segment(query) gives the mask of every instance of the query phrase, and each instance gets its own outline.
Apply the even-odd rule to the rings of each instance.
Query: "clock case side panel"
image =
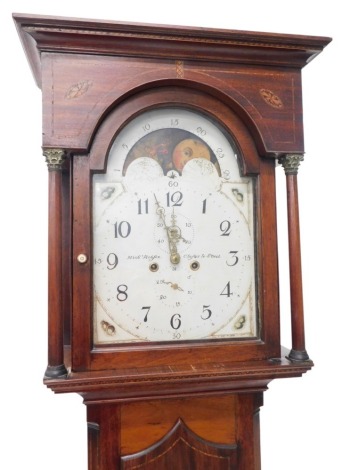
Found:
[[[74,156],[74,191],[73,214],[74,218],[73,251],[74,266],[73,301],[72,370],[76,371],[135,368],[164,366],[222,362],[236,362],[264,360],[280,356],[278,282],[274,174],[274,160],[259,158],[255,144],[247,128],[229,105],[202,91],[186,89],[179,87],[161,87],[156,89],[142,91],[124,101],[110,112],[98,128],[88,156]],[[153,109],[159,107],[181,107],[196,110],[214,118],[232,135],[242,155],[241,170],[244,175],[254,175],[256,179],[256,229],[258,244],[258,300],[260,331],[259,338],[228,341],[217,340],[210,342],[193,341],[187,344],[177,343],[115,346],[100,348],[93,347],[92,304],[92,213],[92,174],[105,171],[108,152],[117,134],[127,122],[144,110]],[[77,255],[84,252],[87,256],[87,263],[76,262]]]

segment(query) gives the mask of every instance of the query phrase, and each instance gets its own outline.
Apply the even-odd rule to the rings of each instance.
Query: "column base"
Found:
[[[65,378],[68,374],[67,369],[66,369],[64,364],[60,364],[62,365],[52,366],[48,365],[44,375],[44,378],[49,379],[54,379]]]
[[[288,354],[288,359],[295,362],[296,361],[301,362],[308,361],[310,360],[309,356],[306,351],[307,350],[300,351],[292,349],[291,350],[289,356]]]

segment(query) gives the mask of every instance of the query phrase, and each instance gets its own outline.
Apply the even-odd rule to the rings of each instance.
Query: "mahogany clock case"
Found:
[[[43,148],[49,171],[49,355],[44,383],[55,392],[77,392],[84,398],[88,413],[89,468],[107,470],[111,468],[167,468],[167,461],[161,460],[167,451],[173,462],[196,462],[194,468],[220,468],[260,469],[260,453],[258,411],[262,403],[262,395],[271,380],[283,377],[299,377],[313,366],[305,347],[300,252],[297,173],[304,154],[301,69],[330,42],[330,38],[108,22],[15,14],[14,20],[43,99]],[[111,147],[126,125],[145,112],[159,109],[186,109],[207,117],[230,136],[236,148],[241,175],[253,179],[256,306],[258,318],[256,336],[218,339],[196,339],[188,341],[95,344],[93,314],[93,240],[92,191],[93,175],[105,173]],[[275,175],[277,160],[284,166],[287,186],[292,342],[291,351],[280,345],[280,327]],[[155,416],[154,425],[148,416]]]
[[[49,293],[50,353],[48,377],[63,375],[63,363],[73,373],[116,369],[177,366],[187,368],[189,364],[199,364],[205,368],[211,364],[249,364],[248,370],[282,356],[280,342],[275,189],[275,160],[289,154],[301,155],[303,151],[303,134],[301,88],[301,68],[328,44],[329,38],[186,28],[78,20],[49,17],[13,15],[35,77],[43,95],[43,148],[49,159],[56,149],[63,154],[61,166],[50,164],[50,272]],[[202,341],[115,346],[103,348],[94,347],[92,343],[92,284],[91,181],[93,173],[105,171],[108,152],[118,132],[133,118],[145,110],[178,106],[202,112],[216,121],[232,136],[239,150],[241,173],[255,177],[255,213],[257,298],[259,326],[256,338],[230,341]],[[301,304],[300,262],[299,240],[294,241],[292,257],[297,258],[292,276],[297,278],[291,295]],[[294,336],[301,358],[307,359],[302,331],[301,308],[299,304],[299,314],[293,314]],[[296,231],[296,210],[289,220],[289,232]],[[78,254],[86,254],[87,263],[77,262]],[[311,361],[304,361],[306,369]]]

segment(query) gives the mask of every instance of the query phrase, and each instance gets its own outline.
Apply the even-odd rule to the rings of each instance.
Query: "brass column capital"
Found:
[[[300,154],[288,154],[281,156],[278,160],[279,162],[283,167],[286,175],[297,175],[300,164],[304,159],[304,155]]]
[[[67,152],[63,149],[44,149],[43,152],[48,168],[49,171],[61,171],[63,168],[64,163],[67,157]]]

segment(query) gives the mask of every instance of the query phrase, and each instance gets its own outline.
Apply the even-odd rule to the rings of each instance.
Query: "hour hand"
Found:
[[[162,221],[167,234],[168,241],[170,253],[170,260],[172,264],[179,264],[180,260],[180,256],[177,249],[177,244],[180,238],[181,238],[180,229],[175,225],[175,221],[176,217],[174,213],[172,215],[172,225],[168,226],[166,223],[165,214],[165,210],[160,204],[155,194],[154,195],[156,201],[157,209],[156,211]]]

